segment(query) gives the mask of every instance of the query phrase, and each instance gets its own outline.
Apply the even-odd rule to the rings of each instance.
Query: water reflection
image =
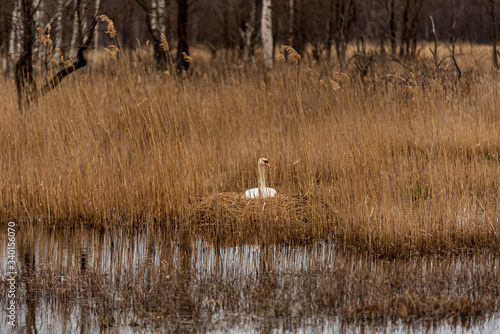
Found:
[[[127,332],[164,330],[297,332],[338,331],[413,331],[430,330],[434,332],[465,331],[494,332],[500,328],[499,317],[494,313],[498,308],[500,278],[498,257],[487,251],[451,256],[417,257],[395,260],[382,260],[336,249],[332,243],[317,243],[307,246],[275,245],[227,245],[195,235],[189,230],[177,230],[147,226],[140,229],[131,228],[97,229],[30,226],[21,226],[16,236],[17,258],[19,271],[17,295],[19,303],[16,333],[45,332],[96,332],[104,330]],[[7,267],[7,243],[5,235],[0,235],[0,251],[3,269]],[[0,316],[1,329],[8,329],[5,308]],[[2,305],[7,305],[4,282],[2,294]]]

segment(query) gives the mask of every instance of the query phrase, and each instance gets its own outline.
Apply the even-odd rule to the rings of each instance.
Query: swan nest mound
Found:
[[[277,197],[260,199],[248,199],[244,195],[236,193],[219,193],[204,198],[193,204],[190,217],[192,224],[197,225],[212,225],[215,223],[227,223],[232,224],[239,223],[263,222],[267,223],[278,222],[282,223],[286,222],[291,224],[308,222],[325,213],[325,204],[309,196],[292,195],[294,196],[278,195]]]

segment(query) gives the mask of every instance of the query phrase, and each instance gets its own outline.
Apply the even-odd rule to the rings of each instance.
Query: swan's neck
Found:
[[[260,165],[258,166],[258,170],[259,176],[258,181],[259,197],[261,197],[263,192],[266,187],[266,185],[265,166]]]

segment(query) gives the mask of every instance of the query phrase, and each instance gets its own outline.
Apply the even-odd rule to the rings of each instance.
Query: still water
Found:
[[[0,250],[2,273],[0,332],[27,333],[117,332],[139,333],[156,331],[237,332],[291,332],[314,333],[322,332],[471,333],[500,333],[500,320],[498,313],[500,288],[499,257],[487,250],[442,256],[414,256],[402,259],[378,259],[351,251],[337,249],[333,243],[325,241],[306,246],[245,244],[239,245],[221,242],[193,232],[148,226],[141,228],[68,228],[25,225],[21,224],[15,233],[15,286],[11,288],[9,270],[9,233],[0,233]],[[15,300],[15,329],[9,325],[9,302]]]

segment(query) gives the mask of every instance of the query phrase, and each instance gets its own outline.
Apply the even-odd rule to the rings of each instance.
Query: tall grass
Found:
[[[1,98],[4,102],[0,119],[0,214],[2,220],[41,221],[48,224],[126,225],[150,222],[201,229],[219,238],[269,242],[331,238],[343,246],[364,249],[387,255],[459,249],[476,246],[498,246],[500,235],[499,221],[500,143],[499,83],[494,73],[489,73],[485,65],[467,64],[475,70],[458,81],[452,81],[445,76],[421,77],[396,64],[373,66],[367,77],[360,76],[353,65],[348,74],[335,73],[336,63],[316,64],[309,69],[307,63],[278,63],[274,72],[264,73],[249,67],[222,62],[208,64],[194,53],[192,59],[193,75],[183,78],[172,73],[161,73],[122,50],[115,59],[109,58],[98,68],[83,68],[23,113],[16,108],[13,82],[1,81]],[[258,209],[226,216],[220,210],[226,206],[210,206],[214,218],[202,226],[195,220],[197,203],[222,193],[242,194],[257,183],[256,164],[259,157],[267,157],[272,165],[268,182],[283,198],[261,203]],[[280,202],[294,199],[301,208],[290,213],[280,209]]]

